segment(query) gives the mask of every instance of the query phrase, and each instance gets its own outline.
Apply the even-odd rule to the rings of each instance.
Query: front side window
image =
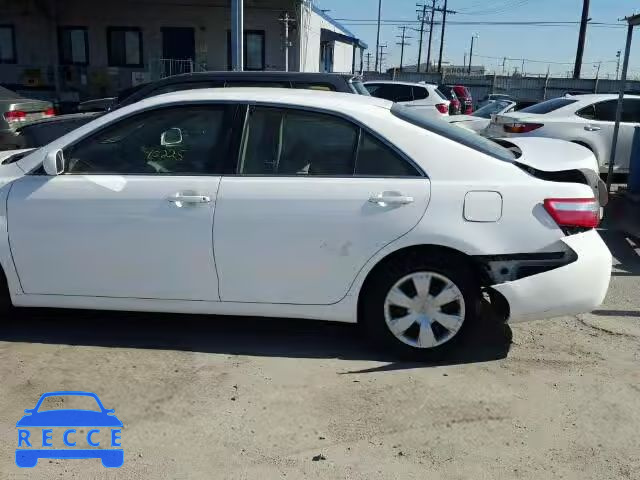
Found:
[[[622,117],[621,121],[631,123],[640,123],[640,99],[623,99],[623,106]]]
[[[61,64],[66,65],[86,65],[89,63],[88,56],[88,41],[87,28],[83,27],[60,27],[58,30],[59,54]]]
[[[324,114],[266,107],[256,107],[251,110],[245,134],[245,140],[238,170],[240,174],[257,175],[311,176],[315,175],[336,176],[352,176],[354,168],[354,156],[358,135],[358,128],[343,119]]]
[[[158,174],[191,175],[220,174],[230,149],[234,106],[199,105],[171,107],[144,112],[119,121],[65,149],[64,154],[66,162],[65,174],[97,174],[146,175]]]
[[[17,61],[16,55],[15,32],[14,27],[10,25],[0,25],[0,63],[16,63]]]
[[[139,67],[143,66],[142,53],[142,34],[140,28],[126,27],[111,27],[107,29],[108,60],[110,66],[131,67]]]

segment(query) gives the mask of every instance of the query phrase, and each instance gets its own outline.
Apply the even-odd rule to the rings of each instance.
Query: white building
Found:
[[[0,0],[0,83],[9,87],[28,86],[56,92],[63,98],[111,95],[122,89],[171,74],[204,70],[226,70],[231,68],[231,0],[111,0],[104,2],[89,0]],[[285,70],[285,40],[283,19],[286,14],[294,20],[289,27],[289,69],[296,71],[360,72],[362,67],[362,51],[367,47],[348,30],[312,5],[309,0],[244,0],[244,68],[248,70]]]

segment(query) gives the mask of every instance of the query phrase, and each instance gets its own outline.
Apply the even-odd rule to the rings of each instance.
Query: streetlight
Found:
[[[474,39],[478,39],[480,34],[476,33],[471,37],[471,43],[469,59],[468,74],[471,75],[472,57],[473,53]]]

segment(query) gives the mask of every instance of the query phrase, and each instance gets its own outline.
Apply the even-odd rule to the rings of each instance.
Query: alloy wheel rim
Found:
[[[465,304],[463,294],[453,281],[441,274],[434,272],[422,271],[406,275],[395,283],[386,295],[384,306],[384,315],[387,326],[394,336],[402,342],[415,348],[427,349],[439,346],[452,339],[461,330],[465,316]]]

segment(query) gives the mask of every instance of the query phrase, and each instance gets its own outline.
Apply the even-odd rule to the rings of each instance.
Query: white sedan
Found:
[[[373,98],[345,94],[273,89],[216,89],[177,92],[150,98],[104,115],[13,163],[0,166],[0,262],[6,281],[4,306],[78,308],[289,317],[363,323],[372,339],[400,355],[421,358],[440,356],[455,348],[479,319],[483,291],[491,298],[494,311],[514,321],[581,313],[597,307],[604,298],[610,279],[611,255],[597,233],[599,204],[597,187],[583,163],[592,161],[586,149],[563,142],[526,140],[501,145],[440,121],[425,119],[411,109]],[[559,170],[548,150],[560,146],[569,170]]]
[[[542,137],[562,139],[581,145],[592,151],[596,157],[602,172],[608,172],[618,96],[614,94],[588,94],[551,99],[516,112],[494,117],[490,124],[481,134],[491,137]],[[625,95],[623,103],[623,112],[620,127],[614,169],[615,173],[628,173],[634,132],[635,128],[640,126],[640,96]]]

